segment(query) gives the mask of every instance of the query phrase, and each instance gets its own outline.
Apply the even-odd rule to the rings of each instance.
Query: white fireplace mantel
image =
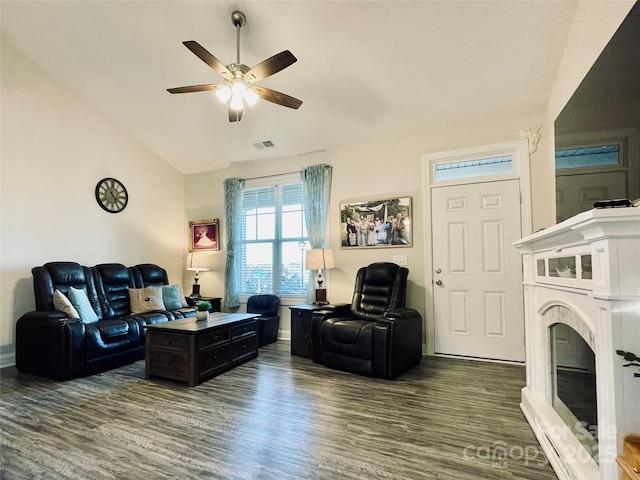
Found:
[[[622,440],[627,433],[640,433],[640,379],[633,377],[633,370],[622,366],[624,362],[615,349],[640,353],[640,208],[596,209],[579,214],[561,223],[514,242],[514,246],[523,254],[523,278],[525,305],[526,359],[527,383],[523,389],[521,407],[545,453],[560,479],[617,480],[620,476],[615,459],[622,451]],[[552,407],[552,396],[549,328],[555,323],[566,323],[579,333],[595,352],[599,450],[595,462]]]

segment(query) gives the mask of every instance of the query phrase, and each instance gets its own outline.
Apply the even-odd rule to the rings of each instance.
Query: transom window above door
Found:
[[[582,147],[561,149],[557,149],[555,155],[556,169],[570,169],[575,168],[598,167],[617,165],[621,163],[621,149],[619,144],[609,144],[607,145]]]
[[[455,180],[469,178],[513,173],[513,157],[510,155],[476,159],[450,163],[440,163],[435,166],[435,181]]]
[[[431,187],[444,187],[452,185],[506,180],[528,176],[528,155],[526,139],[508,142],[460,149],[442,152],[436,152],[422,155],[426,169],[426,180]]]

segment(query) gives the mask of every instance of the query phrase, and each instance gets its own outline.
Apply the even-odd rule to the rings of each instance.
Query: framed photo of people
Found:
[[[385,198],[340,203],[341,244],[341,248],[383,248],[412,246],[412,199],[409,195],[405,197]]]
[[[204,251],[219,250],[219,219],[206,219],[204,220],[189,221],[190,234],[189,252],[200,251]]]

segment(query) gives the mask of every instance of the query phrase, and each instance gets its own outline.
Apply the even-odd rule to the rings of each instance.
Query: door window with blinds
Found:
[[[256,188],[246,188],[243,192],[242,222],[241,239],[238,246],[239,278],[240,293],[245,295],[271,293],[278,295],[306,295],[308,287],[308,276],[304,266],[305,250],[310,249],[304,218],[301,182],[281,185],[273,185]]]

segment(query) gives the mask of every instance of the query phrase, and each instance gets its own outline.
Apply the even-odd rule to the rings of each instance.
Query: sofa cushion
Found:
[[[80,315],[71,302],[63,293],[56,289],[53,296],[53,302],[55,310],[65,313],[68,318],[80,318]]]
[[[174,311],[183,308],[180,296],[180,290],[179,285],[175,284],[173,285],[166,285],[162,286],[162,297],[165,308],[170,311]]]
[[[129,289],[131,312],[134,314],[149,312],[159,310],[165,310],[165,306],[163,302],[162,289],[161,287],[144,287],[146,288],[134,289]]]
[[[139,340],[140,336],[140,330],[137,323],[131,319],[125,318],[104,320],[86,326],[85,340],[86,344],[86,356],[85,373],[93,373],[125,364],[140,358]]]
[[[141,328],[141,332],[144,337],[144,333],[145,335],[144,325],[151,324],[161,323],[175,319],[175,316],[171,312],[165,311],[152,311],[154,312],[149,312],[134,314],[130,317],[122,317],[125,318],[131,318],[139,324]]]
[[[373,334],[375,322],[370,322],[345,318],[331,318],[321,323],[320,332],[321,336],[320,340],[323,352],[328,352],[358,359],[372,360]]]
[[[334,341],[344,344],[355,344],[357,343],[362,332],[365,327],[370,325],[371,322],[361,321],[362,320],[340,319],[334,319],[332,328],[331,329],[331,335]]]
[[[98,318],[90,303],[85,291],[81,289],[77,289],[73,287],[69,287],[69,299],[75,309],[76,309],[79,316],[83,323],[94,323],[98,321]]]
[[[131,314],[129,288],[137,288],[128,268],[122,264],[116,263],[104,263],[91,267],[97,290],[103,304],[104,318],[119,318]]]
[[[130,268],[131,271],[135,280],[135,287],[140,288],[154,286],[160,286],[169,284],[168,277],[166,270],[154,264],[140,264]]]
[[[106,343],[108,343],[119,340],[126,337],[129,333],[130,327],[129,323],[120,318],[116,320],[107,320],[97,323],[96,326],[100,332],[101,336]]]

